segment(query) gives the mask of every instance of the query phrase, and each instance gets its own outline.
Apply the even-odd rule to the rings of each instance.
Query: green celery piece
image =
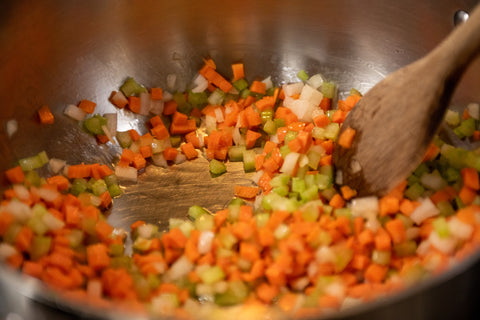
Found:
[[[255,215],[255,219],[257,227],[260,228],[266,225],[268,221],[270,218],[270,214],[266,213],[259,213]]]
[[[15,242],[16,237],[22,226],[20,223],[15,222],[11,224],[10,224],[3,235],[3,241],[5,242],[13,245]]]
[[[43,167],[47,162],[48,164],[48,156],[46,159],[46,163],[45,161],[46,153],[43,152],[45,151],[43,151],[38,154],[34,156],[29,157],[20,159],[18,162],[23,171],[29,171],[37,169]]]
[[[316,170],[322,157],[322,155],[315,151],[311,150],[307,153],[308,163],[309,167],[314,170]]]
[[[102,179],[97,180],[93,179],[91,180],[95,180],[91,186],[92,192],[95,196],[99,196],[105,192],[108,191],[108,188],[104,180]]]
[[[272,109],[268,109],[260,112],[260,116],[262,120],[262,124],[263,123],[265,124],[268,120],[272,120],[272,119],[274,115],[274,111]]]
[[[38,173],[37,172],[33,170],[28,170],[30,171],[25,172],[25,182],[30,185],[34,186],[39,187],[41,186],[42,180]]]
[[[50,250],[52,241],[51,237],[45,236],[35,236],[32,241],[32,243],[29,251],[30,257],[31,259],[35,261],[44,256],[48,254]]]
[[[302,179],[295,177],[293,177],[292,180],[292,186],[291,188],[293,192],[295,192],[300,193],[305,191],[306,189],[305,181]]]
[[[222,269],[222,268],[216,265],[211,267],[207,268],[201,272],[200,272],[199,276],[203,283],[209,285],[213,284],[222,280],[225,278],[225,274]]]
[[[282,157],[285,158],[285,156],[291,152],[290,147],[289,149],[288,145],[284,145],[280,147],[280,150],[279,150]]]
[[[460,138],[472,136],[476,128],[475,122],[475,118],[468,118],[470,119],[463,120],[458,127],[454,129],[454,131]]]
[[[204,105],[208,103],[208,96],[206,92],[204,91],[196,93],[189,91],[188,96],[188,102],[194,106],[199,106]]]
[[[312,222],[317,221],[317,220],[320,215],[319,207],[317,203],[313,202],[307,202],[301,209],[302,215],[301,213],[302,217],[305,221]]]
[[[285,145],[287,144],[294,139],[295,139],[298,134],[298,132],[297,131],[293,131],[291,130],[287,132],[284,139],[285,143]]]
[[[42,151],[36,156],[38,156],[41,163],[41,167],[42,166],[46,165],[49,161],[49,158],[46,152],[47,151]]]
[[[249,290],[247,286],[244,282],[240,281],[233,281],[228,283],[228,290],[222,293],[215,294],[214,301],[217,305],[222,306],[231,306],[239,304],[243,302],[247,298],[249,294]]]
[[[334,249],[335,253],[334,263],[333,261],[335,272],[339,272],[343,271],[352,259],[353,257],[353,250],[348,248],[345,246],[338,246],[340,247]]]
[[[437,207],[440,212],[439,215],[442,217],[446,217],[451,216],[455,214],[455,210],[449,201],[442,201],[436,204]]]
[[[218,238],[220,242],[224,249],[231,250],[233,247],[238,241],[236,237],[231,233],[230,232],[225,230],[224,232],[220,232],[220,233],[218,236]]]
[[[82,178],[75,178],[72,183],[72,185],[70,191],[73,195],[77,196],[81,193],[88,191],[89,187],[88,181]]]
[[[244,171],[247,172],[254,172],[255,170],[255,159],[256,155],[254,150],[245,150],[243,153],[243,163]]]
[[[331,179],[333,180],[333,167],[330,165],[325,165],[327,166],[322,166],[319,171],[320,174],[326,175]]]
[[[467,153],[467,154],[464,162],[465,166],[471,167],[477,170],[478,171],[480,171],[480,155],[473,151],[471,151]]]
[[[414,222],[413,221],[411,218],[403,214],[399,214],[401,213],[395,215],[395,217],[396,219],[400,219],[404,224],[405,228],[408,229],[408,228],[413,227]]]
[[[124,268],[128,270],[130,270],[131,269],[133,264],[131,256],[123,255],[122,256],[114,257],[112,257],[110,265],[113,268]]]
[[[447,238],[450,236],[450,232],[448,224],[445,218],[446,217],[438,217],[440,218],[436,218],[433,222],[433,226],[434,230],[438,235],[441,238]]]
[[[333,99],[335,97],[336,93],[337,87],[335,83],[331,82],[324,81],[322,84],[321,88],[321,92],[325,98]]]
[[[246,147],[244,146],[231,146],[228,150],[228,157],[230,161],[235,162],[243,161],[243,155],[246,150]]]
[[[240,92],[247,88],[248,88],[249,84],[248,83],[244,78],[240,79],[239,79],[233,82],[232,84],[235,88],[236,89]]]
[[[390,263],[391,255],[391,251],[382,251],[374,249],[372,252],[371,258],[373,263],[379,264],[382,265],[389,265]]]
[[[173,135],[168,138],[170,138],[170,142],[172,147],[177,148],[179,147],[182,141],[182,137],[178,135]]]
[[[240,213],[240,209],[241,205],[237,204],[232,204],[228,206],[228,213],[227,220],[232,223],[239,220],[238,219]]]
[[[300,193],[300,198],[304,201],[310,201],[319,199],[319,196],[318,187],[314,185],[313,185],[309,187],[304,191]]]
[[[272,87],[266,90],[266,94],[264,95],[269,96],[273,96],[277,87]]]
[[[40,215],[33,215],[33,216],[29,218],[26,225],[34,231],[34,233],[40,236],[44,235],[48,230],[48,228],[42,220],[42,216]]]
[[[205,214],[200,216],[194,221],[195,228],[200,231],[209,231],[213,229],[215,227],[214,216],[209,214]]]
[[[112,256],[120,256],[124,254],[124,246],[121,244],[117,244],[113,243],[115,244],[111,244],[109,248],[109,254]]]
[[[106,126],[107,122],[106,118],[105,118],[100,115],[97,114],[92,117],[85,119],[83,123],[83,127],[90,133],[96,135],[104,134],[104,132],[102,128],[102,126]]]
[[[158,288],[161,284],[162,283],[160,278],[158,275],[152,274],[148,274],[147,279],[146,279],[148,284],[150,288],[150,289],[154,289]]]
[[[309,78],[309,77],[306,71],[302,69],[303,70],[301,70],[297,73],[297,77],[301,80],[303,81],[307,81]]]
[[[273,135],[276,134],[277,128],[274,121],[270,119],[269,119],[264,123],[263,130],[263,131],[269,135]]]
[[[351,88],[350,93],[350,95],[357,95],[361,97],[363,96],[361,92],[358,90],[354,88]]]
[[[103,178],[107,186],[116,185],[118,184],[118,179],[116,175],[115,174],[111,174],[111,175],[106,176]]]
[[[327,109],[326,114],[330,119],[331,120],[332,120],[333,114],[337,111],[333,109],[330,110],[328,110]]]
[[[334,214],[336,217],[340,217],[342,216],[346,217],[350,219],[352,218],[352,212],[350,208],[340,208],[338,209],[334,209]]]
[[[304,178],[306,188],[308,188],[314,185],[316,186],[316,174],[306,174]]]
[[[86,218],[82,220],[82,230],[86,233],[91,236],[96,236],[96,230],[95,230],[97,222],[96,219],[92,218]]]
[[[405,196],[406,197],[411,200],[415,200],[419,198],[423,194],[425,190],[423,186],[419,183],[414,183],[414,184],[407,188],[404,194]]]
[[[249,96],[250,96],[251,93],[249,89],[245,88],[247,89],[243,89],[240,93],[240,98],[245,99]]]
[[[127,131],[122,132],[117,130],[116,137],[119,143],[122,148],[129,148],[132,143],[132,139],[129,132]]]
[[[139,237],[137,238],[136,238],[132,246],[134,250],[142,252],[146,252],[150,248],[152,241],[151,239],[147,239]]]
[[[82,245],[84,238],[84,232],[78,229],[72,229],[68,235],[67,236],[68,240],[69,238],[69,243],[70,247],[75,249],[79,247]]]
[[[243,199],[239,198],[234,198],[229,202],[229,206],[234,205],[245,205],[245,201]]]
[[[206,209],[202,207],[197,205],[192,205],[188,210],[188,217],[194,221],[195,220],[201,216],[206,214],[210,214]]]
[[[290,190],[288,186],[280,186],[272,188],[272,191],[279,195],[284,197],[288,195]]]
[[[209,167],[210,173],[212,177],[215,177],[219,176],[223,174],[227,171],[226,166],[224,163],[219,161],[215,159],[212,159],[210,162]]]
[[[327,232],[323,230],[321,230],[317,235],[317,236],[309,240],[308,245],[312,248],[317,248],[321,246],[329,246],[332,242],[333,241],[331,235]]]
[[[413,240],[409,240],[398,244],[393,245],[393,250],[396,256],[400,257],[404,257],[413,255],[415,254],[417,249],[417,245],[415,241]]]
[[[459,209],[464,208],[465,206],[465,205],[461,199],[461,198],[457,196],[457,198],[456,196],[454,200],[455,202],[455,206]]]
[[[318,127],[314,127],[312,131],[312,137],[316,139],[322,140],[325,139],[325,128]]]
[[[457,169],[462,169],[465,165],[465,160],[467,159],[469,151],[460,148],[456,148],[452,147],[447,149],[444,154],[450,166]]]
[[[119,185],[117,184],[113,184],[109,186],[108,185],[108,190],[110,195],[112,198],[120,196],[123,192]]]
[[[274,121],[277,129],[278,128],[284,127],[286,126],[285,121],[284,119],[276,118],[272,121]]]
[[[317,175],[316,176],[316,182],[319,189],[320,190],[325,190],[331,187],[333,182],[331,178],[327,175],[323,174],[319,174]]]
[[[407,185],[410,186],[415,183],[419,183],[420,182],[420,178],[417,176],[413,174],[411,174],[407,179]]]
[[[417,176],[417,177],[421,177],[423,174],[431,172],[427,164],[423,162],[414,170],[413,174]]]
[[[332,122],[325,127],[325,130],[324,134],[325,138],[335,141],[337,138],[338,134],[340,130],[340,127],[338,123],[334,123]]]
[[[138,95],[143,92],[148,92],[146,88],[137,83],[133,78],[129,77],[125,81],[120,88],[120,89],[126,97],[128,97],[134,95]]]

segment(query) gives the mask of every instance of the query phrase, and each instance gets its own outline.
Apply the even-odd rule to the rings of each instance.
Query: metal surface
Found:
[[[113,162],[118,151],[108,146],[99,146],[73,121],[62,116],[65,105],[87,98],[98,103],[98,113],[114,112],[114,108],[107,100],[111,91],[116,89],[128,75],[148,87],[157,86],[165,87],[166,74],[176,73],[184,84],[190,81],[206,55],[214,58],[220,71],[228,75],[230,62],[244,61],[248,79],[272,75],[274,81],[295,81],[297,71],[304,69],[311,73],[321,72],[327,78],[339,83],[341,96],[354,87],[364,92],[390,72],[418,58],[433,48],[453,27],[453,16],[458,9],[469,10],[477,1],[415,1],[351,0],[329,1],[217,1],[88,1],[3,1],[0,6],[0,152],[0,170],[13,166],[15,160],[45,150],[50,156],[65,159],[69,163],[101,161]],[[140,219],[165,225],[168,217],[184,217],[189,206],[199,204],[213,211],[221,208],[232,197],[233,183],[249,184],[240,167],[232,166],[227,175],[212,180],[208,174],[206,159],[200,159],[166,169],[151,167],[141,176],[137,185],[126,186],[124,196],[115,201],[109,220],[114,226],[127,229],[133,221]],[[385,301],[353,310],[355,314],[339,314],[357,320],[381,316],[385,319],[396,319],[401,314],[393,310],[403,310],[402,318],[427,319],[449,315],[446,303],[435,306],[432,298],[453,287],[460,298],[455,301],[459,304],[473,305],[467,296],[473,291],[469,284],[478,284],[478,256],[469,263],[465,264],[438,279]],[[0,304],[0,317],[5,317],[9,310],[23,310],[22,302],[37,311],[22,315],[28,320],[32,314],[44,314],[46,308],[36,303],[28,303],[30,297],[57,307],[69,307],[62,300],[11,272],[1,270],[0,275],[3,290],[10,298],[11,304]],[[466,73],[453,98],[454,103],[460,105],[479,100],[480,66],[478,60]],[[56,117],[55,125],[39,126],[34,113],[43,104],[50,105]],[[134,128],[144,131],[144,119],[121,112],[119,116],[119,130]],[[79,318],[83,310],[71,305],[71,314],[51,312],[46,318]],[[5,122],[15,118],[19,124],[19,131],[10,139],[5,136]],[[100,317],[116,318],[108,313],[96,313]],[[455,284],[442,291],[442,286],[450,283]],[[474,311],[467,308],[465,318]]]

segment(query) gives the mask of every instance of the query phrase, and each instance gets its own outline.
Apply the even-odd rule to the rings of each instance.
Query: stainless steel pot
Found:
[[[45,150],[50,156],[65,159],[69,163],[98,161],[113,162],[117,149],[98,145],[92,138],[86,136],[75,122],[62,116],[65,105],[84,99],[96,100],[99,113],[113,112],[114,108],[107,100],[111,91],[116,89],[128,75],[147,86],[165,86],[166,74],[177,73],[185,84],[202,64],[202,58],[210,56],[217,62],[218,68],[228,74],[230,62],[241,61],[245,63],[248,78],[271,75],[275,81],[294,81],[299,70],[304,69],[312,73],[319,72],[338,83],[342,95],[353,87],[365,92],[388,73],[420,57],[434,47],[452,29],[456,10],[470,10],[477,0],[389,1],[379,0],[295,1],[291,0],[237,1],[99,1],[86,0],[81,2],[44,0],[40,1],[5,1],[0,4],[0,117],[2,128],[0,132],[0,170],[13,166],[14,160]],[[233,184],[244,178],[239,167],[231,166],[229,175],[213,180],[209,178],[205,158],[194,162],[163,170],[151,168],[141,177],[138,185],[127,186],[125,196],[115,201],[109,220],[114,226],[126,228],[135,220],[140,219],[165,225],[168,217],[184,217],[188,206],[198,204],[213,210],[221,209],[232,196]],[[392,297],[333,315],[353,319],[440,319],[480,317],[473,295],[480,284],[479,253],[472,258],[439,277]],[[1,266],[0,278],[2,297],[0,304],[0,317],[14,311],[26,319],[72,319],[91,317],[118,319],[123,315],[104,313],[72,304],[53,294],[31,279],[26,279]],[[477,60],[464,76],[453,99],[454,104],[463,105],[472,101],[480,101],[480,64]],[[41,127],[35,119],[36,109],[45,104],[51,107],[56,117],[55,125]],[[142,118],[120,113],[119,118],[120,129],[134,128],[145,131]],[[7,138],[4,127],[9,119],[17,119],[20,130],[11,138]]]

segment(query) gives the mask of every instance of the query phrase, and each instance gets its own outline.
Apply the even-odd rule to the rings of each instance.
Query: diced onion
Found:
[[[64,111],[64,114],[73,119],[78,121],[82,121],[85,117],[86,116],[86,112],[79,108],[75,105],[71,104],[69,104]]]
[[[238,146],[239,145],[243,142],[245,142],[242,140],[244,140],[240,132],[240,129],[236,127],[233,129],[233,133],[232,135],[234,144]]]
[[[44,200],[48,202],[52,202],[56,200],[60,195],[56,190],[47,189],[43,188],[39,188],[38,190],[37,188],[38,195]]]
[[[168,164],[164,157],[162,153],[157,153],[159,154],[154,154],[152,157],[152,161],[154,165],[165,168],[169,167],[168,166]]]
[[[50,158],[49,161],[49,168],[52,173],[57,174],[65,167],[66,163],[66,161],[59,159],[54,158]]]
[[[208,115],[205,118],[205,123],[207,132],[210,133],[216,129],[217,123],[216,118]]]
[[[30,193],[26,187],[24,185],[20,184],[17,184],[13,186],[13,189],[17,197],[21,200],[28,200],[30,197]]]
[[[370,212],[374,213],[374,214],[378,213],[378,207],[379,205],[378,198],[373,196],[368,197],[356,198],[352,200],[351,205],[352,215],[355,216],[361,216],[366,217],[366,215]]]
[[[18,123],[15,119],[11,119],[6,122],[6,130],[8,138],[10,138],[17,132],[18,128]]]
[[[468,114],[473,118],[477,120],[480,120],[480,105],[477,103],[471,103],[467,105]]]
[[[148,115],[150,110],[150,104],[151,100],[150,95],[148,92],[143,92],[141,93],[140,94],[140,107],[139,114],[142,115]]]
[[[165,104],[164,100],[151,100],[150,103],[150,109],[149,111],[153,114],[157,115],[161,115],[163,112],[164,108],[164,104]]]
[[[108,113],[104,114],[105,119],[106,117],[107,123],[107,128],[111,136],[116,136],[117,130],[117,113]]]
[[[202,231],[199,237],[198,244],[198,252],[201,254],[205,254],[211,251],[213,241],[215,234],[211,231]]]
[[[162,101],[167,102],[173,99],[173,94],[167,91],[163,91]]]
[[[430,199],[431,198],[426,198],[422,200],[421,199],[421,204],[411,213],[410,218],[418,225],[420,225],[424,220],[437,215],[441,212],[440,211]]]
[[[11,214],[15,217],[15,219],[21,222],[25,221],[30,217],[32,213],[30,207],[26,204],[22,202],[18,201],[11,201],[4,207],[0,208],[0,212],[5,211]]]
[[[283,165],[280,169],[280,172],[285,173],[289,175],[292,175],[295,169],[298,160],[300,156],[300,153],[290,152],[285,156]]]
[[[198,74],[193,81],[193,84],[196,86],[191,90],[193,93],[197,93],[202,92],[207,89],[208,85],[208,80],[200,74]]]
[[[217,123],[221,123],[224,122],[224,118],[222,110],[219,108],[215,108],[214,110],[216,118]]]
[[[104,133],[107,137],[109,141],[113,144],[116,144],[115,140],[114,140],[112,135],[107,126],[104,125],[101,127]]]
[[[139,237],[146,239],[150,239],[156,231],[156,227],[154,225],[150,224],[147,223],[147,224],[142,225],[137,228],[137,232]]]
[[[96,279],[92,279],[88,281],[87,286],[86,292],[89,297],[102,297],[103,290],[102,283],[100,280]]]
[[[446,254],[452,254],[454,251],[457,244],[457,239],[453,237],[441,238],[438,234],[437,232],[431,232],[431,233],[428,239],[431,245],[442,252]]]
[[[315,253],[315,258],[317,262],[322,263],[327,263],[334,262],[335,260],[335,253],[331,247],[325,246],[321,246]]]
[[[119,167],[118,165],[115,169],[115,174],[120,181],[126,181],[137,182],[137,169],[136,169],[132,167]]]
[[[271,76],[268,77],[261,81],[261,82],[265,83],[266,87],[266,90],[271,89],[273,87],[273,83],[271,79]]]
[[[464,240],[468,240],[471,236],[473,234],[474,230],[473,226],[462,221],[455,216],[453,216],[448,222],[449,231],[450,231],[452,235],[459,239]]]
[[[167,87],[169,90],[174,91],[177,78],[176,74],[168,74],[166,78],[166,81]]]
[[[316,106],[318,106],[323,98],[323,94],[321,92],[309,85],[304,85],[304,86],[301,92],[299,99],[308,101],[312,104]]]
[[[180,164],[186,161],[187,160],[185,155],[182,153],[178,153],[174,161],[175,164]]]
[[[41,219],[44,224],[46,225],[49,230],[57,230],[62,229],[65,225],[65,223],[54,216],[48,212],[46,213],[44,213]]]
[[[299,82],[295,83],[287,84],[283,85],[283,90],[285,94],[285,96],[287,96],[289,97],[293,95],[300,94],[303,88],[304,84],[303,82]]]
[[[320,88],[323,83],[323,78],[321,74],[316,74],[312,76],[307,80],[307,83],[311,86],[316,89]]]
[[[171,266],[166,275],[167,277],[170,281],[174,281],[179,279],[185,276],[191,271],[192,271],[194,266],[190,260],[184,255],[183,255],[175,261]]]
[[[17,253],[17,252],[16,248],[12,245],[11,245],[4,242],[0,243],[0,260],[4,260]]]

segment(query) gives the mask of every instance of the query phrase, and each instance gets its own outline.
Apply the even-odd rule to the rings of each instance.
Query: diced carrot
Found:
[[[109,266],[110,264],[110,258],[108,255],[108,247],[102,243],[98,243],[87,246],[86,250],[87,258],[88,265],[95,270],[100,270]]]
[[[280,293],[280,290],[278,286],[268,284],[264,282],[263,281],[256,289],[256,294],[257,296],[260,300],[261,301],[265,303],[271,303],[276,296]]]
[[[379,228],[374,238],[376,250],[382,250],[387,251],[391,250],[391,239],[389,234],[385,229],[381,228]]]
[[[178,154],[178,150],[175,148],[171,147],[167,147],[163,152],[163,157],[164,155],[165,160],[170,161],[171,161],[175,160]]]
[[[248,125],[249,128],[256,127],[263,123],[262,122],[262,121],[259,113],[254,110],[253,107],[250,106],[244,109],[245,115]]]
[[[63,176],[59,175],[54,175],[56,176],[49,177],[47,180],[48,183],[51,184],[55,185],[59,191],[63,191],[68,189],[69,185],[69,182],[67,178]]]
[[[399,210],[400,204],[399,199],[388,195],[381,198],[380,197],[379,204],[379,215],[381,216],[385,216],[389,214],[393,214],[398,212]]]
[[[242,240],[246,240],[252,237],[254,230],[250,224],[246,222],[241,221],[239,222],[238,222],[232,226],[232,232],[238,239]]]
[[[133,141],[136,141],[140,139],[140,135],[135,129],[131,129],[128,131],[130,136]]]
[[[152,135],[157,139],[159,140],[163,140],[169,137],[169,133],[166,127],[162,124],[163,125],[158,125],[152,128],[151,131]]]
[[[415,202],[408,199],[404,199],[400,202],[399,211],[405,215],[409,216],[415,209],[419,204],[418,202]]]
[[[132,162],[133,167],[134,167],[138,170],[142,169],[146,167],[146,161],[144,157],[139,153],[135,153]]]
[[[25,179],[25,176],[23,171],[20,166],[17,166],[10,169],[6,170],[5,174],[7,178],[11,184],[16,184],[23,183]]]
[[[365,279],[372,283],[378,283],[382,282],[385,278],[387,274],[388,270],[388,266],[385,266],[377,264],[372,264],[367,267],[364,274],[365,278]]]
[[[23,226],[18,232],[15,238],[15,245],[17,249],[21,252],[26,252],[29,250],[34,234],[32,229],[26,226]]]
[[[479,176],[477,170],[467,167],[468,168],[464,168],[461,170],[461,174],[463,181],[463,185],[468,187],[474,190],[479,190],[480,188]]]
[[[151,88],[150,91],[150,98],[153,100],[161,100],[163,97],[163,92],[162,88]]]
[[[385,228],[390,235],[391,238],[394,244],[398,244],[404,242],[406,239],[406,233],[405,226],[402,220],[398,219],[393,219],[385,223]]]
[[[41,278],[43,272],[43,268],[44,268],[42,263],[30,261],[25,261],[23,264],[22,271],[26,274],[32,276],[32,277]]]
[[[327,111],[331,109],[332,101],[332,99],[324,97],[323,98],[320,103],[319,106],[323,111]]]
[[[240,244],[239,252],[240,256],[241,257],[249,261],[254,262],[260,259],[260,253],[257,247],[253,244],[249,242],[242,241]]]
[[[258,110],[262,111],[273,108],[275,104],[275,101],[273,96],[265,96],[261,99],[256,101],[255,104]]]
[[[200,142],[199,138],[196,133],[197,132],[191,131],[193,132],[188,133],[185,135],[185,139],[187,143],[191,143],[195,148],[200,148]]]
[[[188,143],[185,143],[180,146],[181,150],[185,155],[188,160],[190,160],[194,159],[198,157],[198,153],[195,149],[194,145],[190,142],[186,142]]]
[[[125,161],[125,162],[130,164],[134,159],[135,153],[130,149],[123,149],[120,159],[121,160]]]
[[[473,141],[480,141],[480,130],[475,130],[473,133],[472,137]]]
[[[0,213],[0,236],[3,236],[6,231],[11,224],[15,221],[15,217],[11,214],[5,211],[1,212]]]
[[[50,110],[50,109],[48,106],[44,105],[39,109],[37,113],[41,124],[53,124],[54,122],[54,116]]]
[[[459,197],[465,205],[469,205],[472,204],[476,197],[476,193],[475,190],[465,185],[460,189],[460,190],[458,194]]]
[[[110,193],[108,191],[104,191],[99,197],[101,200],[101,204],[102,208],[108,208],[112,202],[112,199]]]
[[[179,249],[184,248],[186,244],[188,239],[187,238],[178,228],[174,228],[169,231],[169,232],[164,234],[161,239],[162,243],[163,244],[165,248],[170,248]]]
[[[319,163],[321,166],[325,166],[333,164],[332,163],[332,155],[327,155],[321,158]]]
[[[257,139],[261,137],[261,134],[255,131],[249,130],[248,130],[246,134],[246,145],[247,149],[253,148]]]
[[[151,145],[147,145],[145,146],[141,146],[139,149],[139,151],[143,158],[148,158],[152,157],[153,153]]]
[[[92,114],[94,111],[96,107],[96,103],[89,100],[81,100],[78,106],[78,108],[82,109],[84,111],[89,114]]]
[[[175,100],[170,100],[165,103],[163,113],[165,115],[173,115],[177,110],[178,105],[177,104]]]
[[[343,185],[340,189],[342,196],[345,200],[349,200],[357,195],[357,191],[353,189],[347,185]]]
[[[110,95],[109,100],[112,104],[121,109],[127,106],[128,104],[128,100],[121,91],[112,91]]]
[[[318,299],[318,304],[320,308],[331,309],[337,309],[341,306],[341,302],[337,296],[326,294],[322,294]]]
[[[241,79],[245,77],[244,68],[244,64],[242,63],[235,63],[231,65],[233,73],[233,77],[232,82]]]
[[[130,225],[130,228],[132,232],[136,230],[138,227],[146,224],[146,222],[141,220],[137,220],[139,221],[136,221]]]
[[[350,127],[347,127],[340,135],[338,139],[338,144],[344,148],[347,149],[351,147],[353,140],[355,136],[356,131]]]
[[[68,178],[72,179],[77,178],[83,178],[90,177],[91,175],[91,166],[89,165],[84,164],[81,164],[77,165],[72,165],[68,166],[68,170],[67,174]]]
[[[358,239],[359,243],[363,246],[366,246],[375,242],[375,237],[373,233],[370,229],[365,229],[358,235]]]
[[[325,114],[321,114],[314,118],[313,120],[316,126],[321,127],[319,128],[323,128],[326,126],[331,123],[331,121],[329,117]]]
[[[341,110],[337,110],[333,113],[332,118],[332,122],[339,123],[343,123],[346,118],[347,114],[348,113]]]
[[[128,104],[129,109],[133,112],[135,113],[139,113],[140,111],[141,105],[141,101],[140,97],[133,96],[129,96],[128,99],[129,103]]]
[[[170,128],[170,133],[173,135],[186,134],[188,133],[196,130],[196,123],[194,119],[188,119],[184,124],[176,122],[172,122]]]
[[[433,143],[430,143],[425,155],[424,154],[423,162],[425,162],[433,159],[439,154],[440,150],[440,148]]]
[[[463,113],[462,115],[462,119],[465,120],[469,119],[471,116],[469,113],[468,109],[466,108]]]

